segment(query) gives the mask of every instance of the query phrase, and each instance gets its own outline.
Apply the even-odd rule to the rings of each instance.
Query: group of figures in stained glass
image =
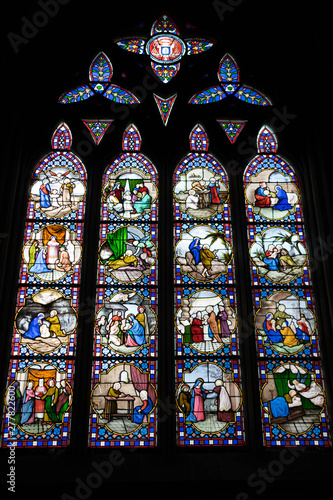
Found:
[[[97,300],[96,304],[94,354],[95,358],[94,371],[95,377],[91,400],[92,410],[90,420],[90,446],[98,446],[102,443],[111,443],[122,438],[129,446],[135,441],[150,446],[156,442],[156,425],[155,410],[157,402],[156,373],[157,297],[156,288],[157,224],[158,183],[156,169],[147,157],[141,153],[141,137],[135,125],[129,125],[124,134],[122,144],[123,152],[105,170],[101,195],[101,213]],[[119,363],[122,356],[133,359],[131,363]],[[120,285],[131,285],[131,289],[119,288]],[[110,364],[107,360],[110,356],[116,361]],[[135,361],[138,354],[141,361]]]
[[[150,344],[150,338],[155,330],[157,321],[154,311],[150,306],[150,300],[145,298],[134,292],[126,292],[121,291],[113,295],[110,299],[106,299],[96,315],[95,324],[103,354],[112,351],[125,354],[135,352],[142,346]]]
[[[107,183],[103,189],[103,198],[107,205],[107,209],[110,213],[114,211],[120,216],[125,219],[134,219],[140,217],[146,210],[150,211],[151,205],[156,200],[156,187],[151,181],[150,176],[144,176],[141,171],[132,166],[129,170],[124,169],[119,172],[119,175],[111,176]]]
[[[137,437],[139,432],[146,439],[146,429],[142,429],[138,432],[139,425],[148,423],[150,415],[156,405],[157,397],[155,387],[150,383],[146,374],[132,364],[123,363],[125,364],[119,364],[110,370],[101,374],[99,383],[94,388],[92,392],[91,399],[92,405],[98,417],[98,422],[100,425],[98,432],[100,441],[104,439],[106,432],[116,436],[135,434]],[[107,430],[102,428],[104,423]]]
[[[80,242],[78,240],[78,235],[76,231],[72,231],[65,225],[53,224],[49,224],[41,227],[31,225],[30,238],[24,246],[23,251],[23,259],[27,267],[27,273],[32,274],[41,281],[61,281],[66,275],[74,273],[75,267],[81,259],[82,249]],[[81,233],[81,226],[78,224],[77,228]]]
[[[141,135],[132,123],[124,132],[121,153],[107,167],[102,180],[98,260],[97,267],[89,446],[156,446],[157,409],[158,299],[157,293],[158,221],[158,179],[156,167],[141,152]],[[198,123],[189,134],[190,151],[174,170],[173,181],[174,235],[174,308],[177,422],[177,441],[179,446],[244,445],[243,401],[240,364],[232,224],[227,171],[209,151],[209,141],[204,128]],[[84,164],[70,151],[72,134],[66,124],[61,124],[52,137],[53,151],[36,166],[31,184],[14,329],[9,381],[4,402],[8,410],[11,397],[15,398],[15,410],[4,421],[3,444],[14,438],[23,446],[68,446],[71,400],[75,394],[73,386],[84,227],[85,200],[87,179]],[[264,126],[258,134],[258,154],[247,167],[244,174],[244,193],[248,223],[248,239],[265,445],[311,443],[329,445],[329,437],[315,317],[298,182],[291,166],[277,155],[277,141],[271,130]],[[178,73],[182,56],[203,52],[213,45],[207,40],[182,39],[175,24],[163,15],[152,27],[151,38],[124,39],[117,42],[121,48],[136,54],[149,54],[154,73],[166,84]],[[66,92],[58,101],[63,104],[84,100],[98,94],[117,102],[138,103],[137,98],[127,90],[110,83],[113,72],[111,61],[101,52],[91,63],[88,83]],[[240,83],[239,69],[231,56],[227,54],[221,59],[218,71],[219,84],[196,94],[189,102],[193,104],[207,104],[232,96],[251,104],[266,106],[272,104],[261,93]],[[85,122],[97,145],[112,121],[98,122]],[[220,121],[230,140],[234,142],[246,121]],[[165,126],[175,97],[164,100],[155,95]],[[9,435],[9,421],[16,425],[15,434]],[[38,354],[44,361],[30,360]]]
[[[178,442],[180,446],[194,445],[223,444],[241,445],[243,441],[242,392],[239,371],[235,285],[233,261],[232,230],[230,220],[228,177],[222,165],[208,152],[209,142],[205,131],[199,123],[192,129],[189,138],[191,152],[182,160],[176,169],[173,177],[174,211],[175,310],[177,380],[178,384],[176,393],[178,409],[177,418]],[[210,363],[205,360],[208,354],[211,359]]]
[[[72,391],[71,386],[68,382],[65,373],[62,373],[53,366],[45,363],[31,364],[28,369],[23,373],[19,380],[15,380],[12,385],[15,391],[15,413],[12,419],[12,423],[16,424],[20,430],[22,435],[22,431],[26,434],[35,436],[45,434],[55,427],[55,424],[63,424],[65,415],[72,401]],[[60,434],[59,429],[53,433],[56,435]]]
[[[262,301],[261,307],[257,311],[255,319],[255,326],[265,345],[269,346],[275,351],[281,354],[291,355],[303,350],[305,344],[309,344],[312,336],[316,328],[316,321],[313,312],[307,306],[306,300],[301,300],[294,294],[289,291],[288,292],[280,291],[272,294],[266,300]]]
[[[18,312],[15,319],[15,329],[20,335],[20,344],[28,347],[31,351],[42,354],[52,353],[61,349],[61,347],[69,344],[77,325],[77,317],[75,309],[72,306],[72,302],[70,298],[65,298],[59,291],[51,289],[42,289],[30,298],[26,297],[24,306]]]
[[[228,267],[232,260],[233,252],[231,245],[226,238],[226,234],[213,227],[206,225],[197,225],[190,228],[188,231],[180,233],[179,239],[175,247],[175,259],[180,264],[181,275],[187,275],[196,281],[207,282],[215,279],[228,271]]]
[[[323,410],[325,403],[325,397],[322,387],[316,380],[316,374],[310,372],[301,365],[293,363],[281,363],[274,371],[267,374],[267,380],[263,387],[261,397],[264,410],[269,416],[269,421],[273,429],[272,433],[273,439],[287,439],[291,437],[302,440],[308,438],[310,443],[316,440],[328,440],[327,423],[323,418]],[[323,422],[322,429],[317,423]]]
[[[36,210],[40,210],[40,212],[51,218],[60,218],[77,209],[79,203],[85,195],[85,187],[78,176],[66,167],[52,167],[41,174],[36,182],[31,186],[31,198],[35,204]]]
[[[176,397],[178,409],[178,441],[180,445],[205,443],[214,438],[220,443],[243,443],[242,397],[239,370],[233,255],[227,175],[216,160],[208,154],[208,140],[202,127],[196,126],[190,134],[191,152],[176,169],[174,179],[175,237],[174,259],[176,294],[175,324],[178,361],[182,368],[178,370]],[[95,383],[92,390],[91,445],[116,439],[141,439],[148,443],[156,433],[156,419],[152,417],[157,401],[155,368],[157,315],[157,299],[149,288],[126,290],[108,286],[110,276],[114,283],[136,284],[146,277],[151,286],[151,274],[155,273],[157,253],[156,230],[157,179],[152,164],[138,150],[137,136],[124,143],[128,148],[106,171],[102,188],[101,209],[102,218],[99,254],[98,295],[95,323]],[[74,355],[77,320],[77,303],[73,306],[73,288],[47,288],[46,283],[62,282],[68,277],[72,285],[80,282],[74,271],[81,259],[82,226],[78,223],[63,222],[51,223],[55,214],[46,211],[58,207],[50,200],[50,184],[61,196],[63,216],[70,216],[82,202],[86,190],[77,172],[56,166],[49,166],[47,161],[32,184],[30,210],[35,211],[36,222],[27,226],[27,239],[23,247],[23,276],[39,284],[32,294],[19,294],[19,308],[15,318],[15,354],[29,353]],[[259,358],[272,356],[272,366],[266,361],[261,395],[264,414],[281,432],[296,435],[307,433],[318,424],[325,400],[320,377],[298,363],[281,363],[279,356],[297,356],[307,348],[317,355],[316,319],[308,299],[290,289],[270,293],[257,293],[255,322]],[[292,284],[295,279],[302,279],[307,257],[299,214],[299,191],[292,179],[279,164],[276,170],[257,163],[245,188],[249,219],[249,254],[254,276],[276,284]],[[68,379],[65,371],[45,362],[36,367],[24,361],[11,386],[15,389],[17,404],[14,421],[29,440],[44,436],[58,425],[63,424],[72,400],[72,376]],[[104,361],[110,356],[132,355],[138,352],[144,357],[140,364]],[[223,355],[224,359],[206,363],[199,355]],[[72,187],[65,196],[63,177],[66,172]],[[135,203],[148,195],[150,200],[140,211]],[[132,124],[126,132],[128,139],[139,133]],[[50,218],[49,225],[39,222],[40,212]],[[130,226],[114,222],[115,218],[133,221]],[[199,358],[194,364],[191,352],[198,352]],[[77,185],[79,193],[76,200],[72,195]],[[196,198],[196,205],[187,202],[191,196]],[[267,226],[258,223],[258,217],[263,217]],[[131,195],[131,206],[127,204],[126,193]],[[149,214],[149,223],[141,220],[145,214]],[[192,140],[195,134],[200,134],[200,141]],[[283,221],[295,220],[285,228]],[[69,363],[64,357],[63,368]]]
[[[186,212],[191,216],[196,218],[205,219],[212,217],[214,214],[223,210],[223,205],[228,197],[228,193],[223,183],[220,185],[220,180],[215,178],[211,171],[205,168],[192,168],[181,176],[174,189],[174,195],[182,212]],[[199,159],[198,164],[200,165],[201,161]]]
[[[187,298],[183,298],[181,307],[176,314],[176,324],[178,332],[182,334],[182,342],[184,345],[189,344],[195,349],[200,352],[206,353],[215,351],[220,349],[231,342],[232,334],[235,330],[237,323],[235,312],[230,306],[230,302],[228,298],[223,298],[217,293],[208,289],[201,289]]]
[[[236,415],[241,405],[242,398],[239,386],[233,380],[233,374],[224,370],[219,364],[209,363],[201,363],[190,372],[184,372],[184,381],[179,387],[177,391],[177,402],[184,416],[187,427],[187,439],[191,438],[195,429],[207,435],[215,436],[218,435],[228,426],[230,427],[236,423]]]
[[[151,267],[155,264],[157,255],[156,247],[154,243],[156,236],[148,232],[145,227],[129,226],[123,226],[119,227],[112,232],[108,232],[108,227],[102,226],[102,237],[104,241],[101,245],[99,251],[99,258],[101,263],[104,267],[104,274],[111,275],[114,279],[124,283],[136,282],[143,277],[149,277],[151,274]]]
[[[244,181],[248,229],[249,254],[251,263],[254,308],[261,391],[261,401],[263,410],[264,440],[267,447],[278,444],[312,444],[329,445],[329,436],[322,377],[320,366],[320,354],[308,262],[298,181],[293,170],[287,162],[277,155],[277,140],[270,128],[264,127],[258,133],[258,153],[245,170]]]
[[[71,134],[67,125],[61,124],[56,130],[52,138],[52,152],[41,160],[34,171],[29,196],[25,237],[23,244],[20,283],[17,296],[17,311],[15,317],[9,383],[5,399],[8,408],[9,400],[15,400],[14,410],[11,414],[11,422],[7,419],[3,436],[4,443],[14,437],[20,446],[38,445],[43,446],[67,446],[69,438],[69,426],[70,412],[73,395],[73,362],[75,355],[81,261],[86,177],[85,167],[71,151]],[[8,437],[8,427],[12,423],[16,424],[14,431]],[[36,356],[42,360],[36,363]]]

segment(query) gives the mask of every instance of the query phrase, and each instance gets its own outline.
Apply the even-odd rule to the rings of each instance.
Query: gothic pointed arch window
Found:
[[[263,439],[265,446],[330,446],[330,440],[322,366],[314,297],[311,280],[303,215],[303,210],[299,183],[294,169],[287,161],[277,154],[278,144],[276,136],[269,127],[263,126],[257,136],[257,154],[248,165],[244,173],[244,182],[248,228],[248,238],[254,311],[254,323],[256,334],[257,356],[262,413]]]
[[[179,446],[239,446],[244,444],[244,434],[242,408],[242,396],[237,328],[236,286],[233,265],[233,247],[228,175],[222,165],[209,151],[209,139],[204,129],[199,123],[191,131],[189,141],[191,150],[175,169],[173,180],[174,212],[174,279],[176,390],[177,412],[177,442]]]
[[[122,446],[129,447],[156,446],[157,366],[157,233],[158,211],[158,180],[156,168],[141,151],[141,136],[135,125],[131,124],[124,131],[122,143],[123,153],[114,159],[104,172],[101,199],[101,209],[100,240],[97,282],[93,372],[92,384],[89,446]]]
[[[308,73],[315,66],[324,85],[330,79],[322,56],[329,44],[312,51],[316,39],[305,34],[293,44],[291,39],[302,25],[296,2],[275,8],[273,16],[257,2],[208,2],[201,8],[189,2],[175,4],[174,24],[155,23],[155,10],[139,2],[127,3],[122,16],[105,16],[102,3],[81,11],[79,24],[75,2],[37,2],[43,14],[28,9],[22,21],[22,36],[11,33],[21,53],[6,59],[6,74],[11,75],[11,98],[4,129],[10,140],[4,140],[1,205],[0,254],[2,409],[1,453],[7,474],[10,442],[18,448],[15,459],[17,492],[22,496],[29,490],[64,499],[136,495],[143,485],[146,493],[160,483],[195,498],[198,481],[204,481],[201,495],[232,491],[228,498],[245,499],[268,496],[308,495],[307,484],[313,480],[316,496],[331,472],[332,446],[328,417],[332,415],[332,270],[331,185],[328,181],[330,127],[323,124],[331,101],[308,91]],[[63,12],[35,31],[30,19],[41,25],[53,3]],[[289,36],[263,38],[263,26],[278,34],[284,25]],[[166,38],[176,43],[157,46],[152,43]],[[46,147],[55,128],[51,153]],[[176,57],[166,62],[161,59],[171,53]],[[278,154],[278,146],[292,162]]]
[[[79,158],[70,151],[72,141],[71,130],[63,122],[55,131],[52,137],[52,152],[40,160],[33,173],[30,186],[18,287],[9,372],[5,397],[5,412],[2,436],[2,447],[14,442],[17,447],[68,447],[70,436],[71,407],[74,394],[74,381],[78,309],[81,275],[81,265],[87,177],[85,167]]]

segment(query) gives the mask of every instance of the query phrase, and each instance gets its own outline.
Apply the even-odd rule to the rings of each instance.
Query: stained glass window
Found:
[[[333,321],[333,208],[330,143],[332,116],[327,90],[331,77],[329,23],[318,3],[310,12],[299,8],[300,2],[274,2],[274,11],[263,2],[130,2],[119,4],[40,0],[32,2],[6,2],[7,42],[4,57],[8,93],[2,148],[0,256],[2,408],[0,441],[4,489],[12,485],[20,499],[30,495],[64,500],[140,496],[160,495],[160,485],[189,499],[203,494],[230,500],[316,499],[321,491],[330,490],[333,450],[328,421],[333,415],[332,325]],[[57,191],[67,168],[81,198],[50,193],[48,208],[44,172]],[[59,263],[55,267],[47,254],[49,240],[55,253],[59,241]],[[138,192],[146,187],[152,200],[143,206]],[[60,247],[68,241],[68,260]],[[287,203],[283,201],[278,185],[287,193]],[[292,317],[279,325],[283,313]],[[74,207],[66,213],[69,197]]]
[[[119,47],[129,52],[142,55],[146,53],[151,58],[151,67],[158,78],[164,83],[169,83],[177,74],[180,68],[180,61],[186,55],[195,55],[206,51],[213,46],[213,42],[206,39],[181,38],[178,28],[172,19],[168,15],[163,15],[153,23],[150,33],[151,37],[149,39],[140,37],[120,39],[116,42]]]
[[[81,265],[86,187],[86,170],[79,158],[70,151],[72,139],[70,130],[64,122],[55,131],[52,138],[52,152],[43,158],[34,170],[31,182],[26,220],[12,340],[12,348],[5,400],[5,407],[2,437],[2,446],[6,447],[8,442],[15,442],[16,447],[65,447],[69,444],[71,408],[74,391],[74,367],[76,348],[76,334],[81,273]]]
[[[111,124],[112,124],[113,120],[82,120],[85,126],[86,126],[90,133],[93,140],[96,145],[100,144],[101,141]]]
[[[172,109],[176,98],[178,94],[175,94],[170,97],[166,99],[164,99],[159,96],[155,94],[154,95],[154,99],[158,108],[163,124],[166,126],[168,122],[170,115]]]
[[[217,74],[220,84],[207,88],[192,96],[189,103],[198,105],[199,104],[206,104],[220,101],[228,96],[232,96],[245,102],[256,105],[263,106],[270,106],[271,104],[270,100],[257,90],[246,85],[240,83],[239,69],[233,57],[229,54],[225,54],[221,60],[219,65]]]
[[[157,366],[157,262],[158,182],[156,169],[150,160],[141,153],[141,137],[137,128],[132,123],[124,132],[122,144],[123,153],[112,161],[104,173],[101,197],[101,212],[99,257],[97,279],[96,304],[91,403],[89,446],[131,447],[156,446]]]
[[[177,425],[177,442],[179,446],[239,446],[244,444],[241,379],[237,331],[236,285],[234,276],[232,231],[228,176],[220,162],[208,152],[209,146],[207,134],[202,126],[198,124],[192,129],[189,140],[191,152],[182,160],[175,170],[173,178],[174,222],[174,284]]]
[[[119,103],[134,104],[140,103],[139,101],[132,93],[121,87],[110,83],[113,75],[113,69],[110,59],[102,52],[95,57],[90,66],[89,71],[89,84],[82,84],[66,92],[59,98],[58,102],[62,104],[69,104],[83,101],[97,95],[101,95],[108,99]]]
[[[231,143],[234,144],[238,137],[240,133],[243,129],[246,123],[246,120],[236,120],[238,121],[232,120],[233,121],[227,120],[217,120],[221,127],[224,131],[228,138]]]
[[[314,296],[312,288],[306,243],[301,195],[298,179],[292,166],[277,153],[278,145],[276,136],[269,127],[263,126],[258,134],[257,142],[258,153],[245,169],[244,182],[248,228],[249,257],[251,265],[252,291],[255,317],[254,321],[256,336],[257,356],[262,412],[263,438],[265,446],[331,446],[327,419],[325,390],[322,372],[320,345],[318,336]]]

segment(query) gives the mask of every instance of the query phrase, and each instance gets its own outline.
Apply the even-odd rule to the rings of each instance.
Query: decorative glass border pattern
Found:
[[[258,153],[244,171],[244,190],[248,228],[248,241],[253,293],[254,321],[256,341],[260,396],[262,408],[263,442],[265,447],[284,446],[331,446],[318,334],[316,316],[308,258],[298,179],[292,167],[277,154],[278,143],[275,135],[269,127],[263,126],[258,134],[257,142]]]
[[[99,447],[155,447],[157,443],[157,380],[158,302],[157,291],[158,277],[157,273],[158,197],[158,179],[156,169],[149,159],[141,153],[141,137],[137,128],[131,123],[124,132],[122,143],[123,152],[104,171],[101,198],[101,216],[97,274],[96,305],[92,379],[88,445],[92,448]]]
[[[4,400],[5,407],[2,437],[2,448],[13,442],[19,448],[39,447],[65,447],[69,445],[71,409],[74,394],[73,386],[80,289],[86,185],[87,181],[86,170],[79,158],[70,151],[72,136],[68,126],[63,122],[54,132],[51,143],[53,151],[42,159],[33,172],[30,189],[17,294],[16,311],[14,321],[10,366]]]
[[[244,442],[241,378],[238,345],[238,328],[235,279],[234,274],[232,232],[230,210],[228,177],[223,167],[215,157],[208,152],[209,146],[208,136],[202,126],[198,124],[192,130],[189,137],[190,152],[178,165],[173,175],[174,219],[174,314],[176,379],[175,396],[177,407],[177,443],[179,447],[206,446],[242,446]]]

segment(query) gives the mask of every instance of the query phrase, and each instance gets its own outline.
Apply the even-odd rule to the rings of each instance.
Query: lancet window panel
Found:
[[[157,288],[137,288],[131,289],[108,287],[97,289],[94,344],[94,356],[99,357],[108,357],[132,359],[139,357],[157,357],[157,329],[158,323],[157,312]]]
[[[248,236],[251,267],[253,285],[270,287],[273,283],[282,286],[286,285],[297,286],[311,286],[310,270],[308,263],[309,259],[306,247],[305,234],[303,225],[279,222],[271,224],[261,221],[260,223],[248,225]],[[268,254],[275,247],[279,253],[279,259],[274,261],[274,254]]]
[[[330,446],[331,442],[326,405],[326,399],[321,365],[320,336],[318,331],[307,248],[307,242],[303,220],[300,189],[297,177],[292,166],[277,153],[278,144],[276,136],[270,128],[263,126],[258,134],[257,143],[258,153],[246,168],[244,175],[245,200],[248,223],[248,240],[253,300],[260,397],[262,412],[263,438],[264,446]]]
[[[103,178],[101,212],[101,220],[107,222],[111,220],[114,222],[131,222],[142,221],[157,222],[158,213],[157,208],[158,191],[157,186],[157,172],[150,160],[140,151],[141,147],[141,137],[138,131],[134,125],[130,125],[125,131],[123,139],[123,153],[116,157],[106,170]]]
[[[75,391],[73,386],[78,322],[86,186],[87,180],[85,168],[80,159],[70,151],[72,138],[69,127],[64,123],[57,127],[51,141],[53,151],[42,159],[34,170],[30,188],[17,292],[16,308],[13,327],[10,364],[5,397],[5,406],[2,439],[2,446],[7,446],[9,441],[22,448],[34,446],[41,447],[67,447],[70,441],[71,407]]]
[[[185,157],[174,172],[173,181],[173,191],[174,217],[175,221],[189,222],[193,220],[208,220],[212,223],[230,220],[229,191],[229,186],[226,172],[222,166],[215,157],[208,153],[208,138],[202,126],[197,124],[191,131],[189,140],[191,152]]]
[[[304,446],[327,447],[331,446],[330,425],[327,413],[325,389],[320,360],[313,360],[300,357],[296,360],[260,360],[258,368],[261,390],[262,418],[264,442],[266,447],[283,446]],[[297,394],[297,398],[289,402],[283,397],[284,401],[279,399],[282,393],[292,395]],[[288,413],[287,417],[282,413]]]
[[[70,440],[70,436],[72,413],[72,401],[74,394],[74,359],[61,359],[57,357],[32,362],[27,358],[16,358],[11,358],[8,377],[9,383],[5,395],[6,404],[9,411],[10,418],[6,417],[3,426],[3,446],[8,446],[8,442],[14,443],[17,448],[29,448],[68,447]],[[55,402],[51,406],[51,396]]]
[[[175,247],[174,252],[175,260],[175,280],[176,284],[203,284],[213,282],[218,282],[220,286],[234,283],[234,271],[232,237],[232,228],[230,223],[213,224],[204,220],[200,225],[197,221],[193,221],[187,224],[176,222],[174,226],[174,235]],[[200,246],[202,246],[206,252],[201,252],[201,259],[200,256]]]
[[[209,285],[210,287],[197,288],[188,286],[184,287],[175,287],[175,327],[176,331],[175,342],[176,356],[212,356],[216,354],[226,356],[239,356],[237,332],[238,326],[237,314],[236,293],[234,287],[223,287]]]
[[[208,362],[194,357],[176,358],[176,399],[178,408],[177,415],[177,443],[179,447],[232,446],[244,446],[244,432],[241,381],[240,367],[238,358],[220,358],[210,357]],[[192,399],[200,399],[204,401],[202,405],[191,404]]]
[[[58,218],[53,224],[50,220],[46,225],[44,219],[31,222],[27,222],[24,241],[24,245],[22,251],[22,258],[20,276],[20,284],[32,285],[55,282],[64,285],[79,285],[80,279],[82,256],[83,228],[83,222],[68,221],[59,224]],[[65,248],[68,255],[66,262],[60,263],[55,266],[49,268],[43,265],[42,255],[36,263],[36,258],[41,248],[44,248],[46,262],[50,259],[49,255],[53,240],[56,242],[55,249],[55,256],[58,252],[57,248],[59,243],[59,252]]]
[[[156,286],[157,282],[157,224],[149,224],[148,222],[140,223],[135,222],[131,224],[115,223],[100,224],[100,238],[98,276],[98,285],[115,285],[120,283],[126,285],[130,285],[134,283],[141,286]]]
[[[127,448],[144,448],[156,447],[157,441],[157,421],[156,408],[157,402],[156,381],[157,373],[156,362],[139,357],[135,362],[128,362],[119,360],[113,361],[109,358],[102,360],[95,360],[93,365],[92,378],[91,407],[89,425],[89,447],[94,448],[98,447]],[[118,391],[124,394],[115,396]],[[138,411],[144,406],[144,411]]]
[[[242,446],[244,442],[241,383],[237,328],[238,328],[235,279],[233,257],[232,229],[228,177],[221,163],[209,151],[209,140],[204,128],[199,124],[192,129],[189,138],[190,152],[175,169],[173,180],[174,214],[174,308],[176,381],[177,425],[177,443],[179,447],[202,446]]]
[[[89,447],[155,447],[157,443],[156,411],[157,403],[158,311],[157,287],[158,283],[158,180],[156,168],[148,158],[141,153],[141,136],[135,125],[131,124],[125,130],[122,142],[122,153],[107,166],[103,177],[101,197],[101,216],[97,274],[96,305],[90,415]]]

